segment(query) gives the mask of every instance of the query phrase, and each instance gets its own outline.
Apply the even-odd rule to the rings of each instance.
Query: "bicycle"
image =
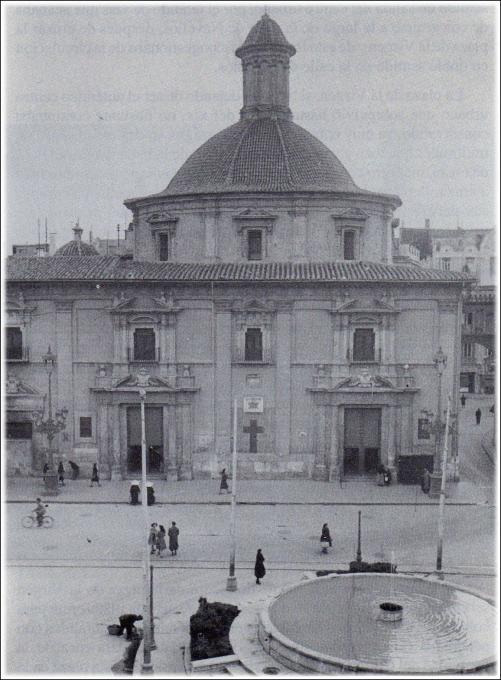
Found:
[[[22,526],[25,528],[31,528],[34,526],[39,526],[37,518],[35,513],[31,513],[30,515],[26,516],[22,519]],[[45,528],[49,528],[54,524],[54,519],[48,515],[44,515],[42,522],[41,527]]]

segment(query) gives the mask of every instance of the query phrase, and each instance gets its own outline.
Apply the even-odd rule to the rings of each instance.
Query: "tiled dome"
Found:
[[[269,117],[241,121],[216,134],[192,154],[176,174],[168,186],[159,196],[168,195],[255,191],[264,192],[303,191],[347,192],[366,193],[357,187],[346,169],[334,154],[320,141],[304,129],[291,121]]]
[[[82,230],[77,224],[73,229],[75,236],[73,240],[60,247],[54,254],[54,256],[95,256],[99,254],[95,247],[90,244],[86,243],[81,240]]]

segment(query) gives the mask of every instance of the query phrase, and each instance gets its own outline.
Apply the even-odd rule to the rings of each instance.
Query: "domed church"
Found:
[[[276,22],[265,13],[235,53],[242,63],[243,101],[239,120],[212,137],[190,156],[162,192],[125,200],[132,213],[133,258],[101,256],[81,247],[81,231],[52,258],[10,258],[8,269],[7,340],[8,385],[6,394],[9,474],[38,474],[47,455],[45,438],[31,426],[31,412],[40,408],[48,385],[42,360],[49,344],[57,357],[51,386],[55,408],[68,408],[66,428],[57,438],[57,456],[77,462],[86,475],[97,460],[102,476],[118,480],[139,474],[141,438],[139,388],[146,388],[146,431],[149,476],[177,480],[210,477],[231,466],[233,408],[236,403],[238,475],[245,478],[311,478],[334,481],[372,475],[382,463],[396,474],[403,461],[437,454],[433,421],[451,393],[454,404],[458,398],[461,292],[468,279],[460,273],[392,264],[392,232],[399,196],[360,189],[340,160],[324,144],[294,121],[289,105],[290,62],[296,52]],[[438,375],[436,355],[448,358]]]

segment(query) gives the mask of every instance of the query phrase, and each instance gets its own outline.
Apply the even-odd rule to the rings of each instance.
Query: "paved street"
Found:
[[[164,500],[171,496],[172,502],[150,508],[151,519],[167,526],[175,519],[181,530],[178,557],[155,558],[155,603],[157,651],[153,654],[156,672],[184,674],[182,646],[189,644],[189,616],[196,611],[198,596],[244,605],[301,579],[303,572],[326,568],[345,568],[356,555],[357,511],[362,510],[362,557],[370,561],[394,559],[400,572],[432,573],[436,559],[437,503],[424,496],[418,487],[397,485],[383,489],[365,481],[339,486],[300,480],[280,483],[252,481],[241,483],[241,498],[247,503],[238,507],[237,593],[225,592],[229,550],[229,497],[217,495],[217,480],[159,486]],[[126,642],[108,635],[105,626],[127,611],[142,611],[141,541],[143,516],[141,508],[125,504],[127,483],[103,483],[102,488],[89,488],[87,481],[69,482],[48,510],[56,521],[52,529],[22,529],[20,520],[34,505],[20,501],[41,493],[39,480],[9,480],[8,497],[19,502],[9,503],[4,528],[8,586],[4,595],[10,624],[7,628],[7,671],[25,673],[105,673],[121,657]],[[496,508],[492,503],[493,466],[479,445],[482,436],[493,424],[487,413],[493,398],[475,398],[460,413],[460,483],[451,486],[445,513],[444,568],[447,580],[493,595],[496,591],[495,558]],[[268,572],[259,591],[252,576],[256,548],[262,547]],[[335,543],[328,557],[319,552],[319,534],[322,523],[328,521]],[[475,426],[474,411],[480,403],[485,417],[479,427]],[[32,630],[45,631],[47,636],[32,636]]]

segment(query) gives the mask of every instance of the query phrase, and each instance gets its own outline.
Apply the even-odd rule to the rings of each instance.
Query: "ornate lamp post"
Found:
[[[444,370],[447,364],[447,357],[440,346],[433,358],[434,365],[438,375],[437,412],[433,428],[435,439],[434,471],[430,477],[430,497],[436,497],[440,494],[441,480],[441,471],[440,448],[444,426],[442,420],[442,378]]]
[[[143,539],[143,629],[144,633],[143,642],[143,651],[142,674],[149,674],[153,673],[153,667],[151,657],[151,652],[153,644],[152,635],[152,614],[151,603],[152,593],[150,547],[148,543],[148,539],[150,528],[149,515],[147,499],[146,445],[145,414],[146,387],[149,385],[149,375],[144,371],[138,374],[137,384],[139,388],[139,392],[141,416],[141,461],[142,483],[142,500],[144,525],[143,530],[144,534]]]
[[[44,420],[45,412],[45,404],[43,411],[36,411],[32,413],[32,418],[36,431],[46,435],[48,442],[48,460],[49,470],[45,476],[45,480],[47,491],[53,493],[57,493],[57,475],[54,469],[54,463],[52,443],[54,438],[58,433],[66,428],[66,420],[68,409],[64,408],[56,411],[53,419],[52,404],[52,398],[51,377],[56,364],[56,355],[52,352],[49,344],[47,353],[42,358],[44,367],[48,376],[48,418]]]

